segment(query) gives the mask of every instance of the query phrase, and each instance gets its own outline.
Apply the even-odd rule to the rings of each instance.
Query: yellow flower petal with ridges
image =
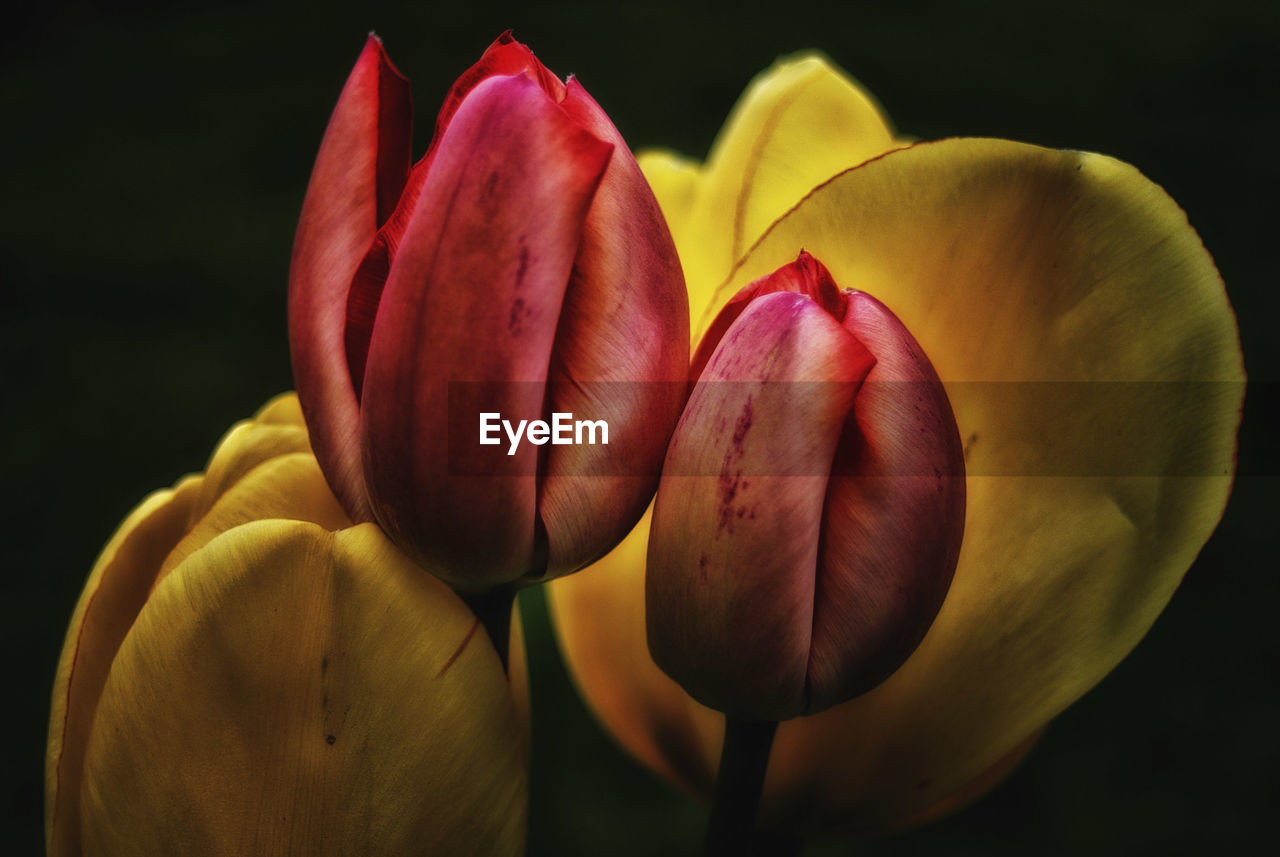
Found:
[[[205,470],[200,499],[192,513],[200,517],[227,491],[252,469],[267,460],[286,454],[302,452],[310,453],[310,443],[296,395],[286,394],[275,398],[262,407],[253,418],[241,422],[232,427],[220,441]]]
[[[518,854],[523,849],[526,779],[523,737],[500,663],[474,616],[446,586],[411,563],[370,523],[333,534],[306,522],[271,520],[245,524],[216,537],[159,584],[118,653],[102,696],[86,760],[83,815],[86,853],[135,854]]]
[[[312,522],[329,531],[335,531],[353,526],[327,485],[315,457],[306,451],[271,457],[249,470],[206,511],[168,555],[156,578],[156,586],[173,569],[216,537],[240,525],[263,519],[280,519]]]
[[[780,726],[765,789],[762,818],[767,826],[876,828],[926,811],[984,774],[1113,668],[1148,630],[1219,520],[1230,489],[1244,376],[1233,313],[1213,264],[1176,203],[1131,167],[1105,157],[991,140],[946,140],[890,153],[824,182],[775,223],[735,268],[714,303],[807,250],[826,264],[837,281],[882,299],[915,335],[946,384],[967,450],[968,516],[959,567],[940,616],[913,657],[883,685],[848,704]],[[644,650],[642,577],[645,524],[596,568],[553,586],[553,602],[569,664],[598,712],[637,755],[696,789],[710,779],[718,751],[719,719],[687,700],[680,709],[670,683],[655,668],[602,670]],[[632,714],[617,702],[648,693],[663,697]],[[699,756],[672,761],[692,745]]]
[[[668,220],[685,272],[695,338],[705,327],[712,293],[740,257],[775,219],[797,203],[808,189],[847,168],[906,143],[895,139],[883,112],[868,93],[818,55],[807,53],[784,59],[756,78],[739,101],[701,169],[676,156],[660,152],[641,153],[638,159]]]
[[[79,824],[68,821],[79,816],[81,771],[88,732],[111,661],[156,581],[166,559],[225,491],[232,489],[249,471],[279,455],[310,449],[295,395],[285,394],[270,401],[251,419],[235,425],[219,443],[204,474],[186,477],[170,490],[156,491],[128,516],[96,561],[74,612],[55,679],[46,774],[45,817],[49,855],[79,855]]]
[[[54,679],[45,778],[45,816],[46,846],[49,857],[79,857],[81,853],[79,820],[82,770],[89,729],[114,656],[147,597],[163,559],[186,531],[188,517],[199,492],[201,477],[188,477],[173,489],[154,492],[132,511],[98,557],[75,608]]]
[[[204,474],[185,478],[174,489],[155,493],[126,519],[95,565],[73,616],[55,680],[46,775],[46,832],[50,857],[74,857],[95,851],[81,842],[82,818],[99,810],[121,815],[120,788],[162,789],[151,804],[141,801],[127,809],[145,815],[132,830],[98,816],[93,834],[111,838],[114,831],[147,853],[147,835],[163,837],[166,853],[177,853],[203,828],[191,818],[191,827],[155,827],[169,788],[197,787],[196,780],[183,781],[181,752],[174,747],[169,763],[126,772],[102,761],[103,755],[120,752],[116,729],[144,730],[183,704],[170,699],[163,710],[143,715],[135,707],[155,704],[164,693],[223,707],[258,704],[258,696],[208,698],[214,691],[204,684],[172,685],[176,667],[166,666],[144,694],[129,690],[107,707],[104,687],[130,685],[139,669],[156,669],[157,660],[176,656],[168,635],[138,653],[136,640],[142,629],[180,622],[171,603],[174,591],[240,591],[264,584],[280,569],[255,560],[285,551],[283,563],[293,575],[315,574],[317,581],[357,580],[349,586],[368,591],[369,598],[392,596],[409,604],[430,596],[434,603],[425,619],[471,617],[462,633],[445,621],[434,635],[422,633],[419,618],[400,627],[380,629],[379,634],[414,636],[416,650],[397,654],[404,663],[419,665],[460,654],[448,671],[481,674],[480,682],[501,684],[505,700],[494,708],[485,692],[473,698],[486,709],[469,714],[476,729],[501,719],[505,737],[480,751],[485,760],[497,759],[494,769],[505,772],[516,759],[519,772],[486,798],[505,804],[502,813],[479,816],[483,824],[463,823],[483,853],[515,854],[522,852],[526,772],[527,686],[519,621],[512,622],[512,676],[508,687],[492,648],[460,600],[423,571],[412,566],[371,527],[354,529],[336,502],[312,456],[295,395],[288,394],[271,401],[250,420],[234,426],[220,442]],[[446,754],[423,745],[434,721],[456,719],[456,710],[407,695],[417,707],[398,716],[417,718],[414,736],[393,735],[403,772],[415,765],[433,765],[432,783],[472,782],[471,773],[433,769]],[[287,823],[258,816],[258,828],[248,816],[229,829],[257,838],[262,848],[304,840],[319,820],[285,812]],[[258,680],[299,651],[261,645],[259,673],[245,665],[241,678],[247,683]],[[344,754],[325,773],[362,787],[370,773]],[[379,713],[369,719],[369,729],[387,736],[396,728],[396,720]],[[238,794],[225,769],[202,785],[215,798],[225,799],[216,786],[219,781]],[[368,667],[370,654],[350,645],[345,655],[356,672]],[[467,633],[473,634],[466,649],[484,650],[493,663],[480,665],[456,644]],[[204,625],[188,629],[191,635],[214,633],[223,620],[206,615]],[[329,617],[332,625],[369,600],[356,604],[335,605]],[[289,556],[281,541],[311,545],[306,555]],[[396,810],[368,809],[364,818],[374,825]],[[294,581],[295,601],[313,595],[304,581]],[[88,776],[100,785],[86,784],[86,752],[100,761]],[[407,568],[430,584],[422,591],[409,581]],[[291,728],[304,728],[307,711],[298,711]],[[450,826],[438,819],[430,823],[448,839]],[[101,806],[80,803],[95,788]],[[234,630],[232,642],[249,645],[249,638]],[[264,608],[284,612],[297,606],[283,603]],[[223,549],[235,544],[244,555],[233,557]],[[142,779],[123,784],[111,778],[123,775]],[[142,743],[162,738],[148,734],[132,739]],[[305,754],[290,761],[310,765],[313,760]],[[252,727],[239,736],[250,746]],[[242,562],[242,566],[224,568],[218,562]],[[116,717],[143,718],[120,725]],[[347,681],[359,693],[360,677]],[[452,854],[456,841],[440,845]],[[387,828],[388,838],[404,832]],[[220,841],[237,848],[234,837]],[[89,738],[92,731],[113,737]],[[188,609],[213,609],[198,603]],[[479,811],[475,802],[463,812]]]

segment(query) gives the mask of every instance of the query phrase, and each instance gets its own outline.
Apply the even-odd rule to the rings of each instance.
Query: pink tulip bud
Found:
[[[632,527],[652,495],[665,446],[680,412],[688,354],[688,305],[677,255],[656,201],[618,131],[576,80],[558,81],[525,47],[504,33],[453,86],[437,119],[434,138],[425,156],[411,169],[409,88],[372,35],[338,102],[317,158],[297,232],[290,279],[290,336],[295,378],[317,457],[335,493],[354,520],[377,520],[403,550],[461,590],[482,591],[502,583],[572,572],[602,555]],[[514,453],[478,447],[480,410],[499,412],[505,420],[548,420],[557,411],[609,424],[610,446],[525,445]]]
[[[739,718],[780,721],[827,708],[871,689],[901,665],[919,643],[941,606],[957,562],[963,532],[965,493],[963,450],[946,391],[917,342],[890,310],[867,294],[838,288],[820,262],[802,251],[797,261],[745,287],[724,307],[694,357],[695,387],[671,442],[657,496],[649,546],[646,597],[648,642],[655,661],[701,703]]]

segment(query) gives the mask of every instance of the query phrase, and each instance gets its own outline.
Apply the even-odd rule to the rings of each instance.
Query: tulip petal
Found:
[[[490,409],[514,420],[540,417],[555,328],[587,209],[613,148],[580,128],[536,84],[523,76],[493,78],[479,85],[458,109],[442,138],[378,310],[361,408],[365,471],[374,513],[399,544],[424,546],[418,560],[453,583],[482,589],[530,573],[529,558],[537,552],[536,448],[527,443],[512,456],[499,455],[494,474],[468,472],[469,460],[453,457],[443,442],[451,430],[474,437],[477,412],[450,414],[450,386],[487,383],[498,386]]]
[[[446,97],[438,115],[434,138],[439,139],[464,99],[475,87],[488,78],[521,74],[538,84],[551,99],[558,103],[564,100],[566,93],[565,84],[540,62],[526,45],[515,40],[509,30],[500,35],[486,50],[475,64],[460,76]]]
[[[422,184],[431,167],[438,144],[458,107],[477,85],[492,76],[522,74],[538,84],[555,102],[563,101],[565,94],[565,86],[538,61],[526,46],[514,40],[509,31],[500,36],[473,66],[461,75],[451,88],[438,115],[432,141],[426,153],[410,172],[393,214],[384,221],[354,275],[348,296],[344,340],[349,372],[357,400],[361,397],[370,341],[378,307],[389,272],[391,261],[416,208]]]
[[[309,451],[278,456],[262,463],[252,469],[194,521],[189,531],[167,556],[156,578],[153,588],[190,555],[224,532],[255,520],[276,519],[303,521],[316,524],[325,530],[334,531],[350,527],[352,523],[330,491],[318,464]]]
[[[187,559],[155,591],[120,650],[104,690],[86,756],[83,819],[87,854],[401,854],[516,855],[523,849],[527,781],[524,738],[495,650],[483,642],[475,618],[448,588],[416,568],[371,524],[334,534],[302,522],[262,521],[230,530]]]
[[[344,519],[311,457],[296,395],[284,394],[267,403],[254,417],[233,427],[218,444],[205,475],[185,478],[170,490],[155,492],[127,518],[95,563],[72,619],[55,681],[48,756],[46,814],[47,844],[50,856],[79,855],[79,821],[80,779],[88,732],[111,661],[151,590],[174,564],[174,553],[189,553],[218,533],[252,517],[255,510],[335,525]],[[290,462],[284,470],[275,463]]]
[[[693,160],[665,150],[644,150],[636,154],[637,163],[657,199],[681,260],[694,258],[699,249],[694,242],[693,209],[704,182],[701,164]]]
[[[687,303],[678,258],[655,198],[616,128],[576,80],[570,79],[562,106],[568,115],[615,148],[586,216],[574,266],[558,322],[549,380],[550,411],[608,423],[609,444],[553,445],[548,451],[540,488],[539,513],[548,533],[548,576],[569,573],[602,556],[629,531],[650,501],[658,481],[658,467],[683,406],[689,356]]]
[[[292,392],[285,392],[274,397],[266,403],[255,413],[251,419],[254,423],[277,425],[288,425],[305,427],[305,420],[296,393]]]
[[[710,358],[733,323],[753,300],[762,295],[783,291],[807,295],[814,300],[838,322],[843,323],[847,309],[847,300],[824,266],[802,249],[795,262],[784,266],[742,288],[722,307],[701,338],[691,362],[689,376],[693,381],[700,377]]]
[[[64,644],[54,683],[46,765],[45,827],[48,857],[81,857],[80,810],[84,755],[100,697],[115,654],[145,602],[165,556],[184,535],[190,511],[200,492],[200,477],[187,477],[172,490],[158,491],[148,497],[129,515],[99,556],[76,606]]]
[[[225,494],[235,486],[252,470],[267,461],[286,455],[311,452],[305,426],[275,422],[264,422],[256,418],[236,424],[231,428],[219,443],[209,461],[201,487],[199,499],[192,509],[191,525],[195,523]]]
[[[742,96],[712,148],[688,218],[677,218],[672,227],[688,284],[692,323],[696,334],[705,328],[719,306],[712,307],[712,291],[723,281],[733,265],[773,221],[798,202],[805,191],[841,171],[899,146],[882,111],[866,91],[819,55],[803,54],[780,61],[757,77]],[[669,203],[663,193],[668,187],[687,194],[686,183],[658,180],[654,186],[664,207],[681,208],[677,202]],[[669,173],[670,162],[645,160],[646,169],[653,163]]]
[[[726,334],[692,394],[672,441],[655,503],[646,588],[648,640],[655,661],[703,704],[748,719],[785,720],[808,708],[808,665],[819,538],[828,476],[839,439],[859,385],[874,361],[863,346],[810,297],[782,291],[753,301]]]
[[[344,339],[351,282],[380,226],[391,216],[407,178],[410,160],[411,112],[408,84],[389,62],[378,39],[371,35],[349,78],[331,118],[314,167],[297,229],[290,271],[289,302],[290,344],[295,380],[316,453],[335,492],[355,520],[369,518],[360,469],[358,408],[345,357]]]
[[[943,603],[960,551],[965,515],[964,454],[947,394],[923,350],[902,323],[878,301],[864,293],[847,293],[844,325],[877,359],[854,400],[854,425],[842,439],[827,491],[810,663],[811,710],[819,711],[869,690],[898,668],[918,645]]]
[[[899,831],[921,826],[963,810],[985,796],[1018,768],[1036,744],[1043,733],[1043,729],[1036,732],[1019,744],[1009,753],[958,791],[916,815],[905,818],[889,820],[885,828],[868,832],[877,833]]]
[[[343,337],[348,372],[357,403],[361,400],[370,342],[377,312],[389,273],[392,259],[409,224],[434,154],[434,147],[413,167],[400,199],[400,204],[378,231],[367,252],[354,273],[347,296],[346,315]]]

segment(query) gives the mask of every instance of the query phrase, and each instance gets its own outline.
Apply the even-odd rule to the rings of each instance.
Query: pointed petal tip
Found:
[[[813,300],[837,322],[843,322],[847,311],[846,293],[841,290],[824,264],[802,248],[794,261],[783,265],[772,273],[754,280],[739,290],[725,305],[714,319],[699,344],[691,362],[690,379],[695,380],[700,376],[712,354],[730,327],[749,304],[763,296],[781,292],[795,293]]]
[[[364,48],[358,61],[357,66],[367,62],[376,63],[380,69],[390,72],[397,77],[399,81],[407,85],[410,81],[395,65],[390,58],[382,39],[375,31],[370,31],[367,36]]]

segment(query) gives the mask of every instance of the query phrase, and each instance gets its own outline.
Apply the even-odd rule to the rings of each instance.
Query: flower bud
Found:
[[[317,160],[297,233],[290,282],[290,331],[295,377],[319,462],[351,518],[378,521],[397,545],[460,590],[479,592],[505,583],[571,572],[606,553],[638,520],[656,485],[659,464],[683,400],[682,382],[688,363],[688,310],[678,258],[656,201],[616,128],[576,80],[559,81],[522,45],[504,34],[454,86],[437,120],[434,140],[423,159],[409,170],[409,90],[372,36],[336,107]],[[482,472],[457,451],[457,437],[474,438],[480,412],[496,412],[514,424],[566,413],[609,424],[608,447],[525,445],[512,455],[487,458]],[[622,455],[629,466],[611,466]]]
[[[46,834],[50,856],[111,855],[523,854],[527,791],[526,730],[496,653],[470,612],[444,584],[422,573],[371,524],[352,525],[326,486],[308,446],[296,399],[280,399],[224,438],[206,471],[146,499],[108,543],[91,574],[74,614],[55,680],[46,776]]]
[[[872,688],[904,662],[924,635],[942,603],[956,565],[963,531],[965,496],[963,451],[946,392],[921,348],[892,313],[868,294],[839,290],[820,262],[802,251],[797,261],[743,288],[714,321],[693,362],[699,378],[671,443],[656,501],[649,550],[646,595],[649,646],[656,662],[699,702],[742,718],[780,720],[821,711]]]

